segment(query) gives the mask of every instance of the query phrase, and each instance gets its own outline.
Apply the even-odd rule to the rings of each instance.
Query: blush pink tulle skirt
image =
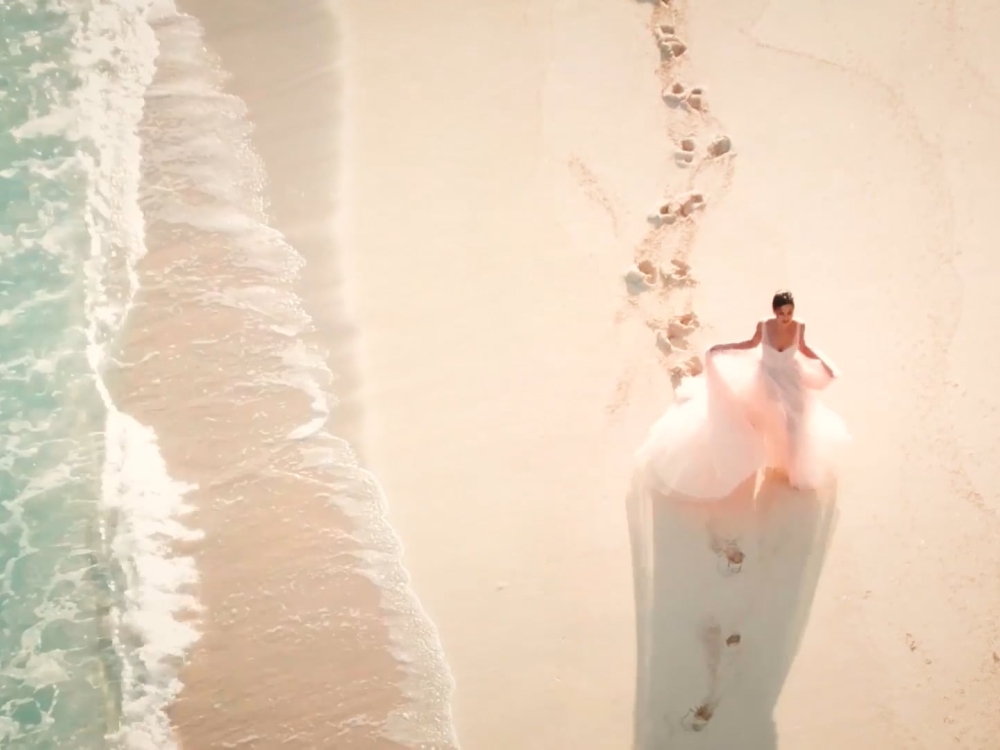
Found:
[[[804,489],[819,487],[834,471],[839,450],[851,440],[843,420],[820,401],[820,392],[832,381],[820,364],[797,354],[777,365],[765,361],[760,349],[707,355],[705,373],[682,383],[674,402],[654,425],[635,457],[647,488],[665,494],[677,494],[696,499],[719,499],[727,496],[759,470],[772,467],[786,472],[792,486]]]

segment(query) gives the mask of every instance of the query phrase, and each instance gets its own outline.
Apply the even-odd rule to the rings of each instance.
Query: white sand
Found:
[[[623,499],[629,456],[656,407],[644,402],[639,422],[612,430],[608,411],[634,331],[614,323],[623,306],[621,278],[673,161],[664,139],[665,113],[654,76],[658,54],[649,34],[646,6],[589,1],[584,3],[467,4],[348,3],[346,16],[352,133],[350,246],[359,282],[355,297],[364,339],[369,438],[362,450],[385,488],[420,598],[438,625],[458,683],[455,702],[460,740],[468,748],[625,747],[630,736],[634,669],[632,580]],[[639,363],[649,359],[652,337],[641,325]],[[659,406],[668,400],[667,378],[659,373]]]
[[[632,578],[624,510],[629,456],[669,396],[666,367],[645,324],[693,309],[715,337],[745,338],[778,285],[794,288],[814,344],[831,353],[846,375],[829,396],[853,429],[857,444],[835,495],[797,504],[772,491],[776,515],[722,516],[769,557],[754,569],[751,551],[732,600],[714,577],[686,587],[708,563],[704,548],[665,545],[688,518],[657,506],[644,530],[661,529],[653,549],[675,608],[654,613],[649,636],[658,647],[650,695],[641,694],[637,718],[652,749],[697,701],[711,657],[680,645],[676,634],[722,603],[744,638],[719,669],[727,691],[702,732],[681,732],[669,747],[722,748],[727,732],[743,731],[744,748],[987,748],[1000,736],[1000,648],[998,400],[993,382],[1000,256],[988,246],[1000,235],[993,186],[1000,156],[991,127],[1000,108],[1000,55],[991,39],[1000,11],[952,3],[946,9],[885,0],[865,5],[719,0],[677,9],[677,32],[689,48],[669,73],[687,86],[704,85],[710,116],[670,109],[659,99],[658,54],[647,27],[654,3],[540,0],[482,5],[443,0],[433,3],[346,3],[352,123],[351,227],[370,419],[365,452],[387,491],[418,591],[438,626],[458,682],[454,708],[465,748],[612,748],[629,746],[634,689]],[[620,274],[634,257],[662,262],[689,253],[698,283],[694,295],[649,293],[629,308]],[[671,192],[691,187],[706,191],[706,209],[650,238],[644,216]],[[731,135],[736,155],[702,167],[676,167],[671,139],[692,135],[700,147],[720,131]],[[779,691],[801,627],[805,633],[776,706],[777,742],[767,736],[770,706],[753,687]]]
[[[754,8],[718,2],[692,15],[693,69],[711,86],[715,111],[738,140],[739,162],[731,192],[718,212],[704,216],[695,267],[704,280],[697,309],[727,337],[742,336],[768,289],[785,283],[795,288],[815,342],[832,352],[847,375],[830,395],[853,429],[858,444],[839,491],[841,517],[808,630],[776,714],[783,747],[989,747],[1000,733],[996,706],[1000,692],[1000,589],[997,585],[999,489],[987,467],[1000,431],[988,342],[998,329],[983,286],[998,278],[1000,259],[987,245],[1000,228],[990,204],[998,150],[988,145],[988,127],[999,107],[989,87],[1000,83],[1000,53],[984,44],[990,14],[879,2],[862,11],[782,2]]]
[[[630,504],[637,550],[637,602],[640,662],[638,672],[636,748],[774,748],[777,734],[771,715],[805,630],[817,582],[836,521],[835,489],[819,493],[791,491],[785,483],[768,477],[757,488],[751,481],[723,502],[678,504],[675,499],[651,496],[636,489]],[[824,738],[812,736],[804,746],[815,746]]]

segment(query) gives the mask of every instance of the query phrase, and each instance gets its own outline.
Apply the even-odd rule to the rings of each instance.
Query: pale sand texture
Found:
[[[648,30],[649,9],[634,3],[548,1],[486,4],[446,1],[344,4],[352,142],[348,242],[358,274],[357,304],[364,341],[366,405],[371,421],[364,452],[384,486],[420,599],[436,622],[458,685],[454,702],[459,738],[465,748],[531,749],[627,747],[631,730],[634,659],[632,584],[623,499],[630,455],[656,409],[666,403],[669,380],[650,357],[652,337],[643,325],[619,327],[623,272],[648,227],[644,216],[657,200],[674,158],[665,138],[665,113],[653,74],[659,57]],[[628,351],[643,365],[635,390],[656,390],[636,415],[608,413]]]
[[[781,480],[768,476],[756,487],[749,481],[723,501],[709,503],[657,496],[635,485],[630,501],[637,565],[637,606],[639,655],[635,748],[743,748],[771,750],[779,746],[772,715],[805,630],[816,586],[836,520],[836,486],[817,492],[794,492]],[[811,736],[810,747],[824,740]]]
[[[1000,487],[994,457],[1000,432],[999,399],[994,383],[998,315],[990,293],[1000,275],[1000,258],[992,246],[1000,236],[1000,217],[992,206],[1000,152],[989,136],[1000,110],[1000,52],[988,40],[998,12],[968,3],[923,5],[889,2],[837,6],[779,1],[767,3],[711,2],[691,10],[692,73],[709,87],[714,114],[728,126],[740,153],[731,189],[717,212],[705,212],[694,264],[702,280],[697,308],[723,338],[744,338],[772,288],[786,284],[796,291],[814,343],[831,352],[846,375],[829,394],[854,431],[856,446],[839,488],[840,518],[810,624],[776,713],[781,748],[890,747],[991,748],[1000,734],[1000,567]]]
[[[1000,563],[995,373],[997,311],[991,295],[1000,267],[987,247],[1000,236],[992,189],[1000,155],[990,136],[999,111],[1000,55],[989,42],[997,11],[961,3],[916,6],[899,1],[844,5],[713,0],[677,14],[653,3],[544,2],[476,5],[442,1],[432,5],[347,3],[353,131],[351,231],[366,352],[366,402],[373,405],[366,454],[386,487],[419,593],[437,623],[457,681],[455,705],[459,736],[469,748],[626,747],[632,700],[632,623],[624,507],[629,455],[667,398],[661,364],[648,329],[689,310],[685,296],[649,294],[622,310],[621,269],[634,255],[661,263],[690,252],[697,281],[694,309],[720,339],[748,337],[776,286],[793,287],[815,344],[833,355],[846,375],[828,396],[852,426],[857,443],[835,493],[795,499],[765,484],[759,511],[703,509],[748,545],[746,568],[730,579],[718,578],[710,539],[700,548],[691,539],[710,525],[659,502],[639,522],[638,563],[652,562],[658,580],[638,579],[640,598],[640,661],[652,665],[639,689],[640,748],[654,748],[714,691],[721,695],[706,726],[676,734],[670,747],[723,748],[737,736],[751,749],[989,748],[1000,733]],[[737,155],[723,164],[677,170],[669,139],[692,135],[702,146],[725,125]],[[649,234],[642,218],[670,191],[703,188],[708,206],[684,221]],[[688,45],[684,58],[656,75],[657,56],[645,24],[656,8]],[[706,118],[656,100],[662,78],[705,87]],[[726,636],[732,626],[743,635],[735,647],[699,646],[696,635]],[[776,699],[777,740],[768,723]],[[704,628],[721,607],[723,623]]]

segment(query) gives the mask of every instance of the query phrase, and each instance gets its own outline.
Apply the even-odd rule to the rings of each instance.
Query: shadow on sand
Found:
[[[636,479],[628,496],[628,510],[635,583],[637,635],[637,678],[633,750],[731,750],[776,750],[777,734],[772,714],[803,634],[837,514],[835,483],[818,492],[795,491],[778,479],[766,477],[759,483],[751,479],[725,499],[708,502],[650,492]]]

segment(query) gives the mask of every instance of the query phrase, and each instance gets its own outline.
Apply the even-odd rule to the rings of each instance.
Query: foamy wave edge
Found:
[[[163,9],[153,0],[66,0],[64,7],[76,21],[74,67],[82,83],[72,97],[77,119],[71,136],[93,148],[80,150],[88,174],[85,219],[90,245],[85,267],[88,358],[106,412],[101,490],[102,514],[101,541],[118,573],[108,625],[120,669],[121,711],[117,727],[107,738],[113,745],[130,750],[165,750],[178,747],[166,710],[182,688],[176,674],[185,655],[200,635],[192,621],[201,608],[191,591],[198,578],[194,559],[176,552],[177,544],[201,536],[180,522],[189,509],[183,497],[192,487],[172,480],[159,452],[155,431],[117,408],[103,376],[112,363],[109,350],[122,331],[138,290],[137,264],[146,252],[143,218],[139,203],[140,163],[139,126],[143,115],[144,95],[154,73],[158,46],[147,16]]]

